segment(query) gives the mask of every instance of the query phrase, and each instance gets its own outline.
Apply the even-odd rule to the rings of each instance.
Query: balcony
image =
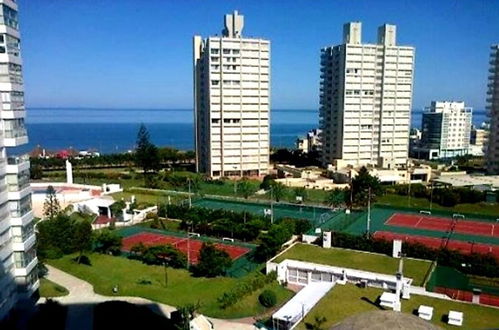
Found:
[[[32,247],[33,247],[36,240],[36,236],[33,232],[29,237],[28,236],[24,242],[15,242],[15,240],[12,244],[12,250],[15,251],[27,251]]]
[[[7,147],[14,147],[22,145],[27,143],[28,141],[27,130],[23,127],[18,127],[20,128],[12,129],[5,129],[4,132],[4,145]]]
[[[33,211],[31,210],[22,215],[16,212],[11,212],[11,216],[10,223],[11,221],[11,226],[25,226],[30,223],[33,219]]]
[[[29,157],[26,153],[25,155],[8,157],[7,160],[7,166],[6,168],[7,174],[17,174],[24,171],[29,170],[30,166]]]
[[[27,276],[34,268],[38,263],[38,261],[37,257],[35,257],[31,260],[16,261],[16,267],[14,271],[14,275],[17,277],[18,276]]]

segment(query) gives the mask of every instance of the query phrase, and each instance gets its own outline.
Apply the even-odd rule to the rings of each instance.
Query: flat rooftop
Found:
[[[339,248],[323,248],[315,245],[303,244],[299,243],[294,245],[288,250],[274,259],[272,262],[279,263],[287,259],[326,265],[342,267],[390,275],[394,275],[398,269],[399,259],[393,258],[387,255]],[[430,261],[405,258],[403,272],[405,276],[413,279],[413,285],[420,286],[423,284],[425,276],[431,266]]]

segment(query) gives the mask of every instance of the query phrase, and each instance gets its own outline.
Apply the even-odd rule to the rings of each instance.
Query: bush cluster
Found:
[[[467,188],[435,188],[432,190],[421,184],[412,184],[409,189],[409,185],[395,185],[387,189],[387,191],[403,196],[409,196],[409,190],[412,197],[431,199],[434,202],[440,205],[450,207],[454,206],[460,203],[477,203],[485,201],[486,197],[486,193],[481,191]]]
[[[266,218],[258,216],[245,212],[240,213],[221,210],[215,210],[204,208],[161,204],[158,208],[158,216],[182,220],[180,227],[185,230],[194,231],[204,235],[209,235],[217,237],[233,237],[245,241],[250,241],[256,239],[261,230],[267,230],[270,226],[270,220]]]
[[[225,309],[235,304],[243,298],[262,288],[276,279],[276,274],[277,273],[273,272],[266,275],[264,275],[257,273],[253,276],[247,278],[247,279],[239,281],[237,285],[229,291],[224,293],[216,299],[222,309]]]
[[[262,306],[266,307],[267,308],[274,307],[277,302],[277,298],[275,292],[267,289],[268,290],[264,290],[259,296],[258,299]]]

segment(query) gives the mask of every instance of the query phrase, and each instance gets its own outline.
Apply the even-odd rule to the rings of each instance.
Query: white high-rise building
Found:
[[[241,37],[245,18],[236,11],[232,14],[225,15],[225,28],[220,36],[214,36],[204,39],[199,36],[194,36],[194,102],[196,165],[198,171],[213,177],[230,176],[260,176],[268,173],[269,165],[270,75],[270,41],[262,39]]]
[[[488,142],[487,157],[487,171],[491,174],[499,174],[499,44],[491,46],[490,64],[489,75],[487,106],[490,118],[490,133]]]
[[[426,108],[422,118],[422,127],[421,152],[424,158],[430,159],[449,158],[465,155],[469,153],[472,121],[472,108],[466,107],[464,102],[432,101],[431,106]]]
[[[397,46],[396,41],[396,26],[385,24],[378,29],[378,42],[370,44],[361,43],[361,22],[352,22],[344,25],[344,37],[343,44],[321,49],[320,121],[322,132],[322,161],[325,166],[332,164],[339,168],[343,168],[349,165],[353,166],[370,165],[386,168],[392,168],[407,164],[408,155],[410,119],[411,115],[415,48],[407,46]]]
[[[0,90],[2,101],[1,105],[0,162],[0,320],[4,317],[19,299],[30,297],[37,289],[39,285],[37,274],[37,261],[35,247],[35,237],[31,204],[31,191],[29,183],[29,158],[24,156],[18,157],[9,156],[9,148],[18,146],[27,143],[28,139],[24,121],[25,115],[22,70],[22,62],[20,52],[20,36],[18,24],[18,7],[16,2],[12,0],[0,0]]]

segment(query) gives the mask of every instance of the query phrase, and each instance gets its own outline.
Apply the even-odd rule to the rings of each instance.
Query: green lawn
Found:
[[[441,206],[436,203],[432,203],[432,208],[436,210],[443,210],[456,213],[462,212],[463,213],[467,213],[496,216],[499,214],[499,203],[486,203],[464,204],[459,204],[453,207],[447,207]],[[386,194],[379,197],[377,203],[386,205],[406,207],[412,207],[420,209],[429,209],[431,203],[425,198],[420,198],[410,197],[410,205],[408,197],[395,194]]]
[[[216,300],[222,293],[234,287],[239,279],[224,277],[220,277],[209,279],[201,277],[197,278],[193,277],[185,270],[167,268],[168,286],[165,288],[165,269],[160,266],[149,266],[137,261],[124,258],[98,254],[89,254],[91,266],[77,264],[70,259],[75,256],[69,255],[60,259],[47,261],[51,265],[89,282],[94,286],[95,292],[104,295],[112,296],[112,287],[118,285],[120,295],[133,296],[138,296],[159,302],[175,306],[180,306],[190,303],[201,303],[200,312],[209,316],[221,318],[238,318],[259,315],[266,311],[258,302],[257,297],[264,289],[271,289],[276,293],[279,305],[292,296],[292,292],[284,288],[275,282],[249,296],[244,297],[235,305],[224,310],[220,308]],[[138,284],[141,280],[152,281],[150,285]]]
[[[65,296],[69,294],[69,291],[64,287],[47,279],[41,277],[40,281],[40,285],[39,292],[41,297],[47,297],[45,298]]]
[[[368,288],[362,289],[350,284],[345,285],[337,285],[315,306],[298,327],[298,329],[306,329],[306,323],[314,323],[315,316],[326,317],[327,321],[321,327],[326,329],[350,316],[360,313],[377,310],[377,306],[373,305],[384,290],[373,288]],[[490,328],[496,327],[499,323],[499,310],[494,308],[487,307],[415,295],[411,295],[410,300],[402,300],[402,311],[406,313],[412,313],[422,304],[435,307],[432,322],[436,325],[445,328],[455,328],[442,322],[442,318],[451,310],[460,311],[464,313],[464,319],[463,328],[469,329]]]
[[[385,255],[337,248],[326,249],[318,246],[305,244],[297,244],[276,259],[275,262],[280,262],[286,259],[291,259],[316,263],[369,271],[387,274],[395,274],[398,269],[399,260]],[[414,280],[413,284],[417,286],[421,286],[432,262],[428,261],[411,259],[404,259],[404,275]]]

